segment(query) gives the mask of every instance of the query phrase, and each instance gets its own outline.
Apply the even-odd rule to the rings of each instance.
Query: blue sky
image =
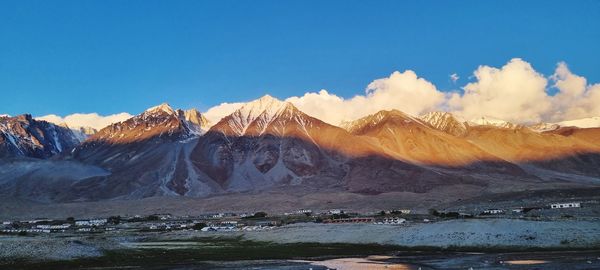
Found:
[[[389,76],[394,71],[412,70],[446,92],[463,86],[479,65],[501,66],[514,57],[524,58],[539,72],[550,76],[559,61],[567,61],[571,70],[593,83],[600,82],[600,1],[148,1],[75,1],[0,1],[0,113],[44,115],[51,113],[61,115],[82,112],[109,114],[126,111],[136,113],[161,102],[168,102],[175,107],[207,109],[222,102],[251,100],[266,93],[281,98],[324,89],[346,98],[363,93],[366,86],[375,79]],[[454,85],[448,77],[455,72],[462,78]]]

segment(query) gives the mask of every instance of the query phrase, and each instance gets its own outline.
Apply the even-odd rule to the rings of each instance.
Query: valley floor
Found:
[[[587,254],[581,263],[600,267],[600,260],[592,260],[600,254],[600,220],[531,221],[507,219],[467,219],[405,225],[344,224],[327,224],[301,223],[278,227],[270,230],[247,232],[211,232],[191,231],[155,232],[108,232],[93,234],[63,234],[24,236],[0,236],[0,267],[31,269],[43,266],[64,268],[140,265],[147,263],[165,264],[186,262],[192,265],[221,261],[260,260],[321,260],[339,258],[360,258],[370,255],[385,255],[404,262],[421,261],[425,259],[398,259],[398,256],[418,256],[418,251],[437,253],[445,263],[452,263],[453,258],[458,258],[473,265],[475,260],[469,252],[482,252],[496,254],[504,252],[524,252],[557,250],[564,251],[576,251],[574,255]],[[480,263],[497,255],[480,257]],[[518,262],[527,260],[514,255]],[[462,252],[452,256],[451,252]],[[428,265],[436,265],[431,260]]]
[[[469,212],[488,208],[541,206],[556,202],[575,200],[585,202],[591,202],[594,206],[595,212],[586,215],[600,218],[600,187],[572,188],[541,190],[531,190],[494,193],[486,192],[485,188],[468,185],[457,185],[437,188],[426,193],[396,192],[368,195],[345,192],[325,191],[308,192],[304,190],[281,192],[229,194],[205,198],[175,197],[153,197],[137,200],[110,200],[90,202],[50,203],[37,202],[11,197],[0,197],[0,220],[21,220],[45,218],[57,219],[69,217],[88,218],[107,217],[113,215],[128,216],[164,213],[180,216],[186,215],[195,216],[208,213],[229,212],[250,212],[265,211],[271,214],[293,211],[300,209],[324,210],[335,209],[361,213],[395,209],[411,209],[413,213],[426,214],[430,208]]]

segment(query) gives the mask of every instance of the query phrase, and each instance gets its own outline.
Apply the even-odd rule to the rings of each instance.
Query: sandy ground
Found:
[[[38,261],[39,260],[66,260],[85,257],[95,257],[103,255],[102,249],[103,244],[69,238],[41,237],[28,237],[6,236],[0,236],[0,259],[21,259]]]
[[[167,213],[178,216],[188,215],[195,216],[208,213],[231,212],[237,213],[265,211],[271,214],[276,213],[281,213],[303,209],[319,210],[340,209],[359,212],[378,211],[386,209],[413,209],[413,213],[418,210],[424,213],[433,205],[454,200],[455,197],[467,197],[466,193],[480,194],[478,189],[471,186],[459,186],[425,193],[395,192],[376,195],[365,195],[343,192],[333,192],[323,191],[319,193],[293,192],[287,193],[235,194],[205,198],[170,197],[154,197],[138,200],[115,200],[92,202],[64,203],[41,203],[15,198],[0,198],[0,220],[24,220],[38,218],[65,218],[69,217],[82,218],[105,217],[113,215],[128,216]]]
[[[574,220],[558,221],[532,221],[505,219],[486,219],[484,220],[454,220],[432,223],[426,223],[403,226],[363,224],[296,224],[282,227],[266,232],[249,232],[244,235],[247,239],[262,241],[270,241],[280,243],[291,243],[299,241],[325,243],[371,243],[395,245],[410,247],[431,247],[448,248],[457,247],[467,248],[471,247],[480,248],[585,248],[600,247],[600,221],[578,221]]]
[[[432,223],[422,223],[405,226],[362,224],[321,224],[309,223],[289,225],[266,231],[242,232],[217,232],[181,231],[162,233],[138,233],[131,235],[123,235],[119,233],[97,235],[93,237],[86,235],[41,235],[32,237],[0,236],[0,261],[5,260],[22,259],[39,261],[101,256],[105,250],[136,248],[135,243],[144,238],[158,241],[183,240],[194,241],[195,238],[216,236],[225,237],[242,237],[249,240],[283,243],[313,242],[318,243],[331,243],[382,244],[412,247],[416,250],[430,248],[468,249],[475,250],[495,249],[520,250],[527,248],[576,249],[600,249],[600,221],[579,221],[575,220],[555,221],[534,221],[499,219],[474,220],[454,220]]]

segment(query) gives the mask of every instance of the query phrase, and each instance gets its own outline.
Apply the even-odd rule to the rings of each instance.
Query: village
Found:
[[[555,202],[539,206],[524,206],[505,208],[496,208],[474,209],[470,211],[428,209],[427,213],[419,213],[410,209],[398,209],[364,213],[359,213],[341,209],[334,209],[315,211],[308,209],[300,209],[290,212],[269,214],[262,211],[251,213],[235,213],[231,212],[209,213],[197,216],[177,216],[169,214],[162,214],[123,216],[114,216],[98,218],[77,219],[71,216],[65,219],[53,219],[41,218],[29,220],[11,221],[3,221],[0,227],[0,234],[28,235],[58,233],[92,234],[105,233],[150,232],[180,231],[217,232],[230,232],[261,231],[296,223],[350,224],[405,225],[420,223],[428,223],[452,219],[468,218],[473,219],[504,218],[538,220],[542,218],[550,219],[563,218],[575,218],[579,210],[586,208],[592,209],[595,213],[600,207],[598,201],[574,202]]]

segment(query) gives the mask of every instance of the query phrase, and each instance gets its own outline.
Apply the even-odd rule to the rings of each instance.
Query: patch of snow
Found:
[[[529,126],[530,129],[537,132],[543,132],[555,130],[561,127],[559,126],[561,125],[550,123],[540,123],[533,125]]]
[[[172,109],[170,105],[166,103],[162,103],[162,104],[152,107],[146,110],[145,113],[149,113],[164,112],[170,115],[176,114],[175,110]]]
[[[6,136],[12,145],[14,145],[17,150],[22,154],[20,155],[24,155],[23,151],[19,146],[17,142],[17,140],[12,133],[8,132],[3,132]]]
[[[234,132],[240,136],[246,133],[247,128],[255,121],[260,121],[256,124],[263,129],[263,132],[274,119],[281,114],[289,103],[281,101],[269,95],[264,96],[251,102],[245,104],[231,115],[232,119],[228,123]]]
[[[438,111],[439,112],[430,112],[419,117],[422,121],[426,122],[435,127],[439,129],[443,129],[447,127],[451,122],[455,122],[460,124],[461,128],[466,128],[465,122],[468,122],[463,119],[451,113]]]
[[[537,132],[542,132],[555,130],[561,127],[568,127],[589,128],[593,128],[600,127],[600,117],[591,117],[585,118],[580,119],[570,120],[554,123],[540,123],[533,125],[529,126],[529,128]]]
[[[58,135],[55,127],[53,126],[51,126],[52,130],[52,138],[54,142],[55,147],[58,152],[62,152],[62,146],[58,138]]]
[[[518,126],[517,125],[507,121],[503,120],[486,117],[481,117],[479,118],[473,119],[467,122],[469,125],[476,126],[493,126],[503,128],[515,128]]]
[[[566,126],[570,126],[582,128],[591,128],[600,127],[600,116],[598,117],[592,117],[573,120],[565,121],[557,123],[558,125],[568,127]]]

